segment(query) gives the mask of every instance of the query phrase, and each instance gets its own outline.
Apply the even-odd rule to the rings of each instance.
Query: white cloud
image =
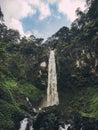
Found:
[[[58,0],[46,0],[49,2],[47,3],[53,4],[58,2]]]
[[[38,30],[33,30],[33,35],[36,37],[40,37],[40,38],[45,36]]]
[[[66,15],[67,15],[68,19],[71,21],[75,20],[76,16],[75,12],[78,7],[80,7],[82,11],[83,10],[85,9],[85,5],[84,7],[85,3],[84,0],[60,0],[58,4],[58,11]]]
[[[21,22],[19,20],[12,18],[10,21],[10,23],[8,23],[10,27],[10,28],[17,29],[18,29],[21,35],[25,35],[23,29]]]
[[[24,34],[24,31],[23,26],[21,21],[22,19],[27,17],[30,16],[34,15],[37,12],[39,12],[39,20],[43,20],[49,16],[51,16],[51,15],[57,18],[58,19],[62,18],[60,16],[60,15],[50,13],[52,12],[50,6],[50,4],[56,4],[57,7],[59,12],[64,14],[67,15],[68,19],[71,21],[72,21],[76,18],[75,14],[75,10],[79,7],[81,7],[81,9],[84,9],[84,2],[85,4],[84,0],[0,0],[1,7],[4,14],[5,23],[9,28],[13,28],[14,29],[19,30],[19,32],[23,35],[27,35],[31,34],[31,32],[27,32],[27,34]],[[36,30],[34,31],[35,35],[39,36],[39,37],[43,35],[38,31]],[[44,30],[43,38],[44,37],[46,37],[46,35],[45,31],[48,31],[46,30]]]
[[[61,16],[59,15],[54,15],[55,18],[59,20],[61,19]]]
[[[48,3],[44,2],[46,1],[40,0],[0,0],[1,5],[3,13],[4,13],[5,24],[10,28],[12,28],[18,30],[20,30],[18,31],[22,34],[20,35],[26,35],[28,34],[24,34],[23,28],[22,24],[21,19],[26,18],[28,16],[32,15],[36,13],[36,11],[39,11],[40,14],[39,19],[42,20],[46,18],[50,15],[51,15],[51,13]]]
[[[68,20],[73,21],[77,18],[75,17],[77,17],[75,12],[77,8],[79,8],[83,11],[85,8],[85,0],[48,0],[46,1],[50,4],[56,4],[57,8],[58,6],[58,10],[61,14],[62,13],[67,16]]]
[[[38,6],[39,6],[41,1],[42,0],[27,0],[29,4],[30,3],[31,5]]]
[[[51,15],[51,12],[49,7],[48,4],[42,3],[41,3],[39,7],[40,13],[40,20],[42,20],[47,17]]]
[[[37,12],[33,9],[32,9],[28,2],[25,1],[27,0],[21,0],[23,1],[19,0],[0,0],[1,5],[3,13],[4,13],[5,24],[10,28],[12,28],[18,30],[20,30],[18,31],[22,34],[20,35],[24,35],[23,27],[22,24],[21,19],[34,14]]]
[[[10,17],[14,17],[16,19],[21,19],[28,16],[29,15],[31,15],[35,13],[35,10],[31,8],[31,7],[28,2],[25,1],[27,0],[21,0],[23,1],[17,0],[9,0],[11,1],[7,0],[3,0],[5,1],[0,2],[2,7],[4,10],[5,16]],[[8,16],[9,15],[11,16]]]
[[[28,39],[31,34],[32,36],[32,32],[31,31],[27,31],[25,34],[25,35]]]
[[[51,15],[51,10],[50,12],[49,3],[48,5],[47,1],[41,0],[26,0],[38,11],[39,11],[40,14],[39,19],[42,20],[46,18]]]

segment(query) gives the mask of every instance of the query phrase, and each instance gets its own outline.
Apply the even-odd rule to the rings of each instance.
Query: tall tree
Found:
[[[2,23],[4,20],[4,16],[2,12],[1,7],[0,8],[0,19]]]

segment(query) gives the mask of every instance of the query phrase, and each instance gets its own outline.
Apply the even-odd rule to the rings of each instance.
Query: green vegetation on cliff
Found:
[[[41,100],[43,96],[43,92],[42,92],[31,84],[26,82],[25,84],[25,82],[19,83],[14,80],[10,78],[11,79],[7,79],[3,81],[2,82],[0,85],[0,129],[5,130],[7,128],[9,130],[18,129],[20,124],[19,125],[19,120],[23,120],[22,119],[24,116],[25,112],[29,112],[31,108],[29,103],[27,102],[26,98],[28,97],[31,103],[32,103],[32,107],[37,105],[40,100]]]
[[[51,37],[42,45],[43,38],[35,38],[32,34],[29,38],[23,37],[21,39],[19,32],[16,30],[6,28],[8,27],[2,23],[0,25],[0,130],[17,130],[19,127],[19,122],[23,117],[25,112],[32,112],[31,108],[26,99],[28,97],[33,107],[37,107],[45,95],[47,86],[47,79],[48,53],[48,48],[55,49],[58,79],[58,88],[60,100],[60,107],[66,114],[67,110],[70,113],[79,112],[83,117],[98,118],[98,85],[98,43],[97,45],[98,39],[98,8],[97,10],[98,0],[87,0],[87,10],[83,12],[80,10],[78,8],[76,12],[78,17],[72,24],[70,29],[67,27],[63,27]],[[46,67],[41,67],[41,62],[46,62]]]

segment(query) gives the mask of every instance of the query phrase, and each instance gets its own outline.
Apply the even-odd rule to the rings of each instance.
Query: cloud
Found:
[[[40,37],[40,38],[45,36],[40,32],[40,31],[36,29],[37,30],[33,30],[33,35],[36,37]]]
[[[39,18],[40,20],[44,20],[46,18],[51,15],[51,11],[48,3],[47,4],[47,0],[46,2],[43,0],[27,0],[40,14]]]
[[[21,22],[19,20],[12,18],[10,21],[10,23],[8,23],[11,29],[12,28],[16,30],[17,28],[18,30],[22,36],[25,35],[23,29]]]
[[[54,18],[53,17],[59,20],[61,19],[61,13],[67,16],[68,20],[72,21],[76,18],[75,14],[75,10],[79,7],[81,7],[82,11],[84,8],[84,0],[0,0],[0,4],[3,12],[4,14],[5,24],[10,28],[12,28],[18,30],[21,34],[22,35],[27,35],[32,33],[32,30],[26,33],[24,33],[24,29],[22,24],[22,19],[26,18],[31,17],[38,13],[39,15],[38,14],[39,19],[36,19],[36,21],[39,20],[39,23],[43,22],[47,17],[51,16],[53,16],[48,19]],[[47,36],[49,31],[45,30],[42,32],[45,34],[41,35],[42,31],[38,31],[38,27],[34,32],[35,35],[46,37],[46,35],[45,31],[47,32]],[[51,5],[55,4],[58,10],[54,11],[54,14],[51,13],[53,13],[52,9],[53,10]],[[54,28],[55,28],[55,26],[53,27],[51,23],[51,27]],[[54,30],[51,30],[49,27],[50,31],[52,31]],[[57,14],[55,13],[56,11],[57,13]]]
[[[12,29],[20,30],[18,31],[22,34],[20,35],[25,35],[23,29],[22,22],[21,24],[21,19],[22,19],[28,16],[35,14],[37,12],[33,9],[32,9],[28,2],[25,1],[27,0],[21,0],[23,1],[19,0],[9,0],[11,1],[7,0],[3,0],[5,1],[0,0],[1,6],[4,14],[5,24],[10,28],[14,28]]]
[[[55,18],[59,20],[61,19],[61,16],[59,15],[54,15]]]
[[[72,21],[71,22],[75,20],[77,16],[76,16],[75,12],[77,8],[79,8],[83,11],[85,8],[85,0],[48,0],[46,1],[50,4],[56,4],[57,8],[58,8],[58,12],[63,14],[67,16],[68,20]]]
[[[25,35],[28,39],[29,37],[30,36],[32,35],[32,31],[27,31],[25,34]]]
[[[68,19],[68,20],[72,21],[75,20],[76,16],[75,12],[78,7],[80,7],[82,11],[83,10],[85,9],[85,4],[84,0],[60,0],[58,3],[58,10],[59,12],[64,14],[67,15]]]
[[[10,28],[12,28],[18,30],[20,30],[18,31],[22,34],[20,35],[25,35],[21,20],[24,18],[29,17],[27,16],[31,16],[33,15],[38,11],[40,15],[39,16],[39,20],[43,20],[49,16],[51,15],[51,13],[48,3],[44,2],[46,1],[40,0],[0,0],[1,5],[3,13],[4,13],[5,24]]]
[[[47,0],[49,4],[53,4],[58,2],[58,0]]]
[[[39,7],[40,13],[40,20],[42,20],[47,17],[51,15],[51,12],[49,7],[48,4],[42,3],[41,3]]]
[[[26,1],[32,5],[37,6],[40,4],[41,0],[28,0]]]

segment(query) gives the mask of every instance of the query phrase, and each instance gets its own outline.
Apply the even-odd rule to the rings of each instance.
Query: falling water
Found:
[[[28,118],[24,118],[21,122],[21,125],[19,130],[26,130],[26,129],[28,122]]]
[[[30,122],[28,118],[24,118],[20,123],[20,129],[18,130],[27,130],[27,125],[29,122],[29,130],[34,130],[32,125],[34,124],[32,122],[30,125]]]
[[[55,61],[54,50],[51,50],[50,53],[49,61],[48,70],[48,81],[47,96],[47,106],[49,106],[58,105],[59,103],[58,93],[57,90],[57,81],[56,66]]]
[[[61,126],[60,125],[58,130],[68,130],[68,128],[72,125],[68,124],[64,124],[64,128]]]

